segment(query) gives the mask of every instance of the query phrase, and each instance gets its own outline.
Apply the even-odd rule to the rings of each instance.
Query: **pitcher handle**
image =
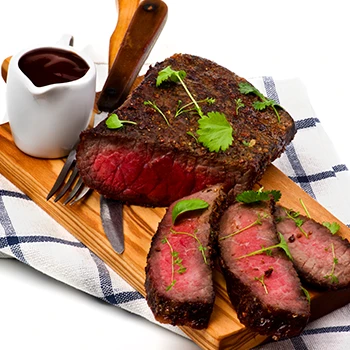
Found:
[[[56,44],[60,46],[73,46],[74,42],[74,37],[72,35],[68,34],[64,34]]]

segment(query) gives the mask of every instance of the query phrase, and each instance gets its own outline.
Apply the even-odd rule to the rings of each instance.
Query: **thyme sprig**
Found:
[[[195,231],[193,234],[187,232],[177,231],[172,228],[170,230],[172,234],[177,235],[186,235],[195,239],[198,244],[198,249],[201,253],[205,264],[207,265],[208,264],[205,252],[207,249],[207,247],[203,246],[203,245],[197,236]]]
[[[338,259],[335,254],[334,244],[332,242],[331,244],[331,248],[333,260],[332,264],[332,268],[330,273],[324,276],[325,279],[329,279],[330,277],[332,285],[333,283],[335,284],[339,283],[339,281],[338,277],[334,274],[336,265],[338,264]],[[329,248],[324,249],[327,251],[328,249]]]
[[[270,216],[266,213],[265,213],[262,215],[261,216],[259,212],[255,221],[248,225],[232,233],[225,236],[219,238],[220,241],[234,236],[248,229],[257,225],[262,225],[262,219],[268,218]]]
[[[171,278],[171,283],[166,287],[166,291],[170,291],[172,288],[176,283],[176,281],[174,277],[175,275],[175,264],[179,267],[176,272],[179,274],[182,274],[186,272],[187,268],[182,265],[182,260],[179,256],[178,252],[174,250],[171,244],[167,238],[163,238],[161,242],[168,245],[170,249],[172,262],[171,265],[172,265]]]
[[[264,289],[266,294],[268,294],[268,290],[265,282],[265,274],[263,274],[259,277],[255,277],[255,280],[260,282],[262,285]]]
[[[236,116],[238,116],[239,110],[241,108],[245,107],[245,105],[242,100],[243,99],[239,98],[234,100],[236,105],[235,112],[236,112]]]
[[[193,105],[195,103],[191,102],[186,104],[181,107],[182,102],[183,101],[179,100],[175,114],[175,118],[182,114],[183,113],[191,112],[192,111],[196,111],[196,109],[195,107],[187,109],[185,109]],[[214,104],[216,100],[213,98],[209,98],[208,96],[208,98],[201,100],[197,101],[198,104],[202,103],[206,103],[209,105],[210,105]]]
[[[299,217],[300,213],[292,210],[285,209],[285,211],[287,215],[288,218],[292,220],[299,229],[305,236],[307,238],[309,238],[309,236],[307,232],[302,228],[303,223],[304,225],[304,220],[303,220],[300,218]]]
[[[146,101],[144,101],[144,105],[147,105],[151,107],[157,111],[159,113],[160,113],[163,118],[169,127],[170,127],[170,124],[167,118],[161,109],[157,106],[155,102],[148,100]]]
[[[256,255],[266,253],[267,255],[271,255],[273,249],[279,248],[283,249],[286,254],[290,260],[293,260],[292,256],[289,250],[288,245],[282,234],[279,231],[278,234],[280,239],[280,243],[267,247],[263,247],[260,249],[236,258],[237,260]]]

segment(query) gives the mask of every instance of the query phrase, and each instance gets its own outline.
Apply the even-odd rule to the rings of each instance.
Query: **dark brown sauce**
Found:
[[[19,61],[19,67],[24,74],[30,79],[35,86],[40,87],[58,83],[63,83],[73,81],[79,79],[85,75],[89,69],[89,65],[80,57],[75,53],[61,49],[55,48],[42,48],[38,49],[32,50],[22,56]]]

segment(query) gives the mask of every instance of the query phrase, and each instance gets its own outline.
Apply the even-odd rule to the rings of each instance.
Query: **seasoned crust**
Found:
[[[251,104],[258,99],[252,94],[244,95],[239,92],[238,83],[247,81],[227,69],[207,59],[185,54],[177,54],[148,69],[144,79],[120,108],[115,111],[121,120],[135,121],[138,125],[127,125],[117,130],[108,129],[103,120],[96,128],[82,132],[77,152],[77,165],[85,184],[106,196],[131,204],[147,206],[167,206],[175,200],[217,183],[223,183],[225,192],[231,190],[235,193],[251,188],[262,176],[269,164],[282,153],[286,146],[293,138],[296,132],[293,119],[285,110],[279,109],[281,120],[280,124],[273,110],[269,107],[262,111],[255,110]],[[186,70],[185,83],[196,99],[201,100],[209,97],[215,99],[214,105],[200,104],[204,113],[215,110],[224,113],[233,129],[233,144],[225,151],[211,152],[187,133],[195,133],[198,127],[198,115],[192,112],[184,113],[174,118],[179,99],[184,104],[192,102],[180,84],[167,82],[156,88],[157,72],[170,65],[175,70]],[[143,102],[152,101],[165,113],[171,126],[169,127],[159,112]],[[245,105],[236,116],[236,101],[239,97]],[[143,183],[155,181],[146,188],[136,181],[138,176]],[[256,143],[252,147],[248,147],[243,143],[252,140]],[[123,163],[118,162],[123,157]],[[170,174],[176,174],[174,179]]]

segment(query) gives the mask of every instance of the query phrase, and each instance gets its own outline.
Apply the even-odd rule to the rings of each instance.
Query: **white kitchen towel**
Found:
[[[156,323],[142,295],[132,288],[94,254],[36,205],[32,200],[22,193],[0,174],[0,258],[4,255],[15,258],[56,279],[114,305],[146,318]],[[350,227],[350,199],[346,194],[350,194],[350,176],[347,167],[337,158],[331,142],[324,131],[310,104],[306,90],[301,81],[297,79],[275,81],[270,77],[249,79],[253,84],[269,97],[281,104],[294,118],[298,131],[294,141],[289,145],[281,158],[275,161],[275,165],[339,219]],[[349,305],[310,324],[301,335],[290,340],[264,345],[262,349],[348,349],[350,342],[350,307]],[[184,335],[177,327],[165,326],[170,330]]]

